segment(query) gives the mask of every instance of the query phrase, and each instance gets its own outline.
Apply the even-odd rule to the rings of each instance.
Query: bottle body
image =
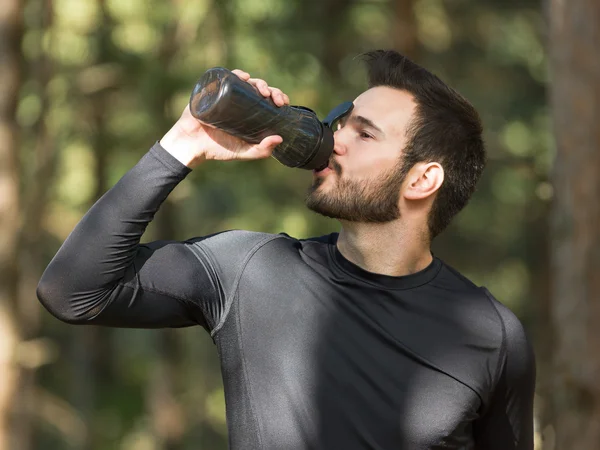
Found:
[[[222,68],[214,68],[207,71],[196,84],[190,98],[190,109],[193,116],[203,122],[214,126],[249,143],[256,144],[269,135],[281,135],[284,141],[273,150],[273,157],[286,166],[308,169],[316,169],[326,166],[333,150],[333,132],[321,123],[314,112],[306,108],[285,105],[280,107],[276,106],[270,98],[265,98],[250,84],[243,81],[229,70]]]

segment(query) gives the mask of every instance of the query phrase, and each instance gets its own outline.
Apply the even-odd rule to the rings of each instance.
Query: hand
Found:
[[[268,136],[258,144],[250,144],[221,130],[200,121],[193,117],[188,104],[178,120],[160,141],[161,146],[188,167],[192,168],[207,160],[250,160],[261,159],[269,157],[277,145],[283,141],[279,135]],[[289,97],[280,90],[269,86],[264,80],[250,77],[248,73],[237,69],[232,71],[241,79],[255,86],[263,96],[267,98],[271,97],[274,103],[278,106],[289,105]]]

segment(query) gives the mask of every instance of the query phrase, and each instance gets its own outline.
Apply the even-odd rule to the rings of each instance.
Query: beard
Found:
[[[398,206],[401,186],[408,172],[402,160],[394,167],[383,174],[377,179],[353,181],[342,177],[341,166],[333,159],[331,165],[336,177],[335,184],[327,193],[319,189],[325,178],[317,178],[309,189],[305,201],[307,207],[311,210],[324,216],[340,220],[365,223],[384,223],[399,219],[400,213]]]

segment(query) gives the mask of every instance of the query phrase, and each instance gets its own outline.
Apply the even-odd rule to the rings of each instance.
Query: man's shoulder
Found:
[[[231,250],[236,249],[244,251],[262,243],[267,242],[272,239],[276,239],[279,235],[238,229],[231,229],[199,237],[195,237],[187,240],[186,243],[193,246],[202,247],[210,249],[214,249]]]
[[[486,328],[491,323],[495,323],[497,332],[501,335],[503,342],[508,339],[524,335],[524,328],[520,320],[517,316],[510,308],[497,298],[484,286],[479,286],[462,273],[444,262],[443,267],[439,275],[434,282],[434,285],[456,292],[460,297],[468,303],[468,307],[489,319],[480,323],[487,323]]]
[[[333,233],[326,235],[301,239],[293,237],[285,233],[269,233],[238,229],[223,231],[205,236],[193,238],[186,241],[187,244],[200,249],[207,250],[212,253],[236,255],[248,255],[255,254],[261,250],[265,250],[276,249],[276,251],[281,251],[287,249],[293,251],[318,246],[334,245],[337,239],[337,233]]]
[[[497,312],[503,327],[504,336],[508,350],[514,350],[515,346],[520,347],[529,345],[529,340],[524,325],[516,314],[507,306],[495,297],[492,294],[486,287],[481,288]]]
[[[442,267],[434,282],[438,286],[450,290],[464,291],[483,295],[481,288],[466,276],[450,265],[446,261],[442,261]]]

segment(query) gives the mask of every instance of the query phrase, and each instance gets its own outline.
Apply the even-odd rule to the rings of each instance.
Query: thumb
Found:
[[[266,158],[270,157],[273,151],[277,146],[283,142],[283,138],[278,135],[273,135],[265,138],[258,144],[254,146],[249,150],[248,155],[252,157],[257,159]]]

